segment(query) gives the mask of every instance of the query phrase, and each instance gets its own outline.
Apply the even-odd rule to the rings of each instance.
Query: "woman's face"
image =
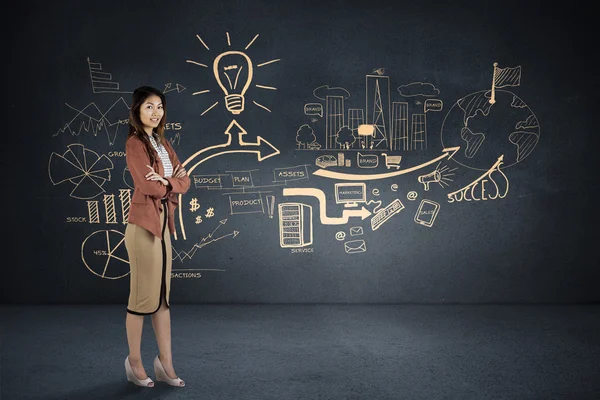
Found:
[[[163,116],[164,112],[163,105],[159,96],[155,95],[150,95],[143,103],[140,108],[140,119],[144,127],[145,133],[152,134],[152,129],[157,127]]]

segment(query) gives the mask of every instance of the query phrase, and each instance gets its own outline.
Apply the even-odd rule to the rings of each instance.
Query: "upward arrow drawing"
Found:
[[[433,159],[426,162],[409,168],[387,173],[371,174],[355,174],[336,172],[323,169],[316,170],[313,174],[321,177],[343,180],[357,180],[361,181],[366,180],[374,180],[387,178],[409,173],[427,166],[446,158],[451,159],[454,154],[461,148],[459,147],[452,147],[450,148],[444,148],[441,155]]]
[[[204,148],[195,153],[182,163],[182,167],[186,167],[187,174],[190,175],[197,166],[214,157],[235,153],[256,153],[259,162],[276,155],[280,154],[280,151],[266,140],[260,136],[256,136],[256,142],[248,142],[244,141],[244,137],[247,133],[243,127],[233,119],[224,132],[226,138],[226,142]],[[185,231],[182,214],[183,207],[179,207],[179,221],[182,233],[183,239],[186,239]],[[182,204],[182,194],[178,195],[179,204]],[[174,237],[177,241],[177,235],[175,231]],[[235,136],[235,141],[234,143],[231,136]],[[185,166],[192,164],[189,168]]]

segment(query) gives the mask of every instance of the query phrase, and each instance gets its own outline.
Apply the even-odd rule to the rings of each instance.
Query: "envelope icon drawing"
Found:
[[[351,227],[350,230],[350,235],[353,236],[363,235],[363,228],[360,226],[356,227]]]
[[[364,252],[366,251],[366,244],[364,240],[353,240],[344,243],[344,248],[346,253],[351,254],[355,253]]]

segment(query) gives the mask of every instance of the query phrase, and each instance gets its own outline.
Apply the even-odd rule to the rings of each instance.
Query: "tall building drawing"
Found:
[[[349,109],[348,111],[348,115],[347,119],[348,123],[348,128],[352,130],[353,132],[357,130],[358,126],[364,124],[364,110],[362,109]]]
[[[344,98],[341,96],[326,96],[326,149],[337,149],[341,147],[336,142],[336,134],[344,124]]]
[[[390,150],[402,150],[406,151],[411,150],[411,144],[409,140],[408,129],[408,102],[393,102],[392,105],[391,130],[391,137]]]
[[[412,114],[411,135],[412,140],[411,142],[411,146],[413,150],[423,150],[427,149],[427,137],[426,122],[426,118],[425,114]]]
[[[358,126],[364,124],[364,109],[349,109],[347,119],[347,125],[349,129],[350,129],[357,140],[353,143],[351,147],[356,148],[354,147],[360,148],[360,143],[362,139],[358,134],[357,129],[358,131]]]
[[[368,147],[372,146],[375,149],[387,149],[389,145],[388,138],[388,132],[390,132],[389,120],[390,116],[390,84],[388,76],[376,75],[366,75],[366,123],[374,125],[374,137],[370,140]]]

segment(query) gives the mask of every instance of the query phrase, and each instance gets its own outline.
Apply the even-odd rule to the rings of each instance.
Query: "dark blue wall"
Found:
[[[8,123],[2,168],[10,183],[4,197],[8,237],[0,298],[9,303],[126,303],[129,285],[127,257],[122,239],[131,179],[123,156],[131,91],[142,84],[165,89],[168,103],[168,137],[192,176],[192,188],[182,199],[181,217],[173,243],[172,302],[400,302],[404,303],[569,302],[598,301],[598,242],[592,225],[598,222],[598,184],[596,120],[598,89],[589,11],[557,9],[533,2],[319,2],[230,1],[226,2],[25,2],[10,15],[4,112]],[[254,66],[242,113],[227,111],[224,95],[212,71],[213,60],[227,51],[244,52]],[[302,204],[304,239],[282,243],[284,222],[278,210],[282,203],[288,210]],[[354,208],[336,204],[336,183],[364,183],[364,201]],[[342,136],[361,122],[353,111],[374,127],[374,137],[359,136],[354,128],[355,141],[347,150],[326,139],[327,131]],[[396,200],[402,209],[374,230],[371,224],[376,213]],[[297,143],[297,131],[312,129],[314,140]],[[496,104],[488,104],[496,62]],[[315,163],[321,155],[340,164],[323,168]],[[226,142],[229,124],[233,141],[228,148],[209,148]],[[418,208],[425,199],[424,207],[437,205],[436,214]],[[240,126],[245,144],[263,141],[262,146],[239,144]],[[406,132],[408,142],[391,138]],[[275,198],[271,219],[268,197]]]

